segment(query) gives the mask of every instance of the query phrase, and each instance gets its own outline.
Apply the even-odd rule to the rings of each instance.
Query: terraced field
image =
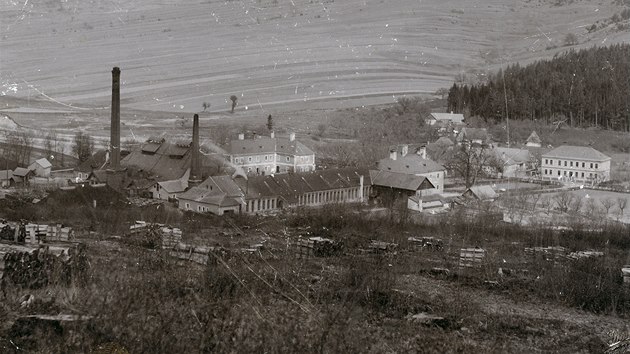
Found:
[[[399,95],[433,93],[436,89],[449,86],[457,74],[483,73],[485,69],[493,70],[505,63],[551,56],[560,51],[566,34],[575,33],[583,46],[628,40],[628,35],[610,26],[588,34],[586,27],[621,10],[609,0],[600,4],[589,1],[580,1],[564,6],[554,6],[551,1],[459,0],[273,0],[197,1],[149,0],[129,1],[107,0],[51,0],[42,2],[7,0],[0,3],[0,104],[5,107],[16,107],[1,100],[5,97],[45,100],[65,109],[70,107],[106,107],[110,104],[111,67],[121,66],[123,108],[157,111],[200,112],[203,102],[211,103],[210,111],[223,112],[229,108],[229,95],[239,96],[239,109],[255,110],[274,105],[298,109],[293,103],[304,103],[327,108],[348,107],[391,102]]]

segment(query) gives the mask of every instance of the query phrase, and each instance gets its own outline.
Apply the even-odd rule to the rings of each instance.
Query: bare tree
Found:
[[[72,152],[76,155],[80,162],[83,162],[87,160],[92,156],[94,149],[94,143],[92,137],[80,131],[75,134],[75,135],[72,147]]]
[[[232,102],[231,107],[231,113],[234,113],[235,108],[237,104],[238,97],[235,95],[230,96],[230,98]]]
[[[267,118],[267,128],[269,131],[273,131],[273,118],[271,114],[269,114]]]
[[[549,215],[553,207],[553,204],[550,198],[546,196],[540,200],[540,204],[541,206],[545,211],[547,215]]]
[[[25,164],[29,164],[33,148],[33,137],[27,133],[23,131],[20,135],[20,138],[21,144],[23,148],[22,163]]]
[[[563,191],[554,196],[553,199],[558,209],[562,212],[567,212],[569,209],[572,203],[573,196],[570,192],[566,191]]]
[[[601,204],[604,208],[606,212],[607,217],[609,214],[610,209],[615,205],[615,200],[609,197],[602,199],[600,201]]]
[[[464,179],[466,188],[469,188],[475,184],[477,178],[483,174],[490,167],[491,155],[487,153],[487,145],[464,143],[454,149],[452,156],[446,164],[448,168],[454,171]]]
[[[583,204],[583,199],[578,196],[572,195],[572,199],[570,203],[570,206],[573,212],[578,213],[581,211]]]
[[[202,108],[204,112],[208,109],[210,108],[211,104],[207,102],[203,102],[202,104]]]
[[[627,206],[628,202],[628,199],[623,197],[619,197],[618,199],[617,197],[617,205],[621,213],[620,213],[621,215],[619,216],[623,217],[624,210]]]

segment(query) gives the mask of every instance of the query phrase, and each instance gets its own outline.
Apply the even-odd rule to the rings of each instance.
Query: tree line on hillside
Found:
[[[565,122],[571,126],[591,126],[617,130],[630,131],[630,44],[617,44],[607,47],[595,47],[577,51],[573,50],[557,55],[552,60],[542,60],[523,67],[517,63],[490,75],[485,83],[477,85],[455,84],[450,88],[447,100],[448,110],[467,115],[481,117],[487,121],[491,120],[498,121],[505,119],[506,115],[511,119],[529,120],[542,120],[548,123]]]

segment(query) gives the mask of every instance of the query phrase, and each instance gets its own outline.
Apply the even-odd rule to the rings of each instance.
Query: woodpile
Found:
[[[433,237],[423,237],[419,238],[413,237],[409,237],[408,240],[412,248],[416,250],[432,250],[439,251],[443,250],[443,242],[441,239]]]
[[[397,247],[398,249],[398,244],[385,242],[383,241],[371,240],[371,242],[368,246],[370,253],[378,254],[391,253],[396,253]]]
[[[144,247],[154,248],[173,249],[177,244],[182,242],[182,230],[164,224],[154,223],[149,223],[142,221],[136,221],[135,224],[130,226],[130,235],[141,238],[138,240]]]
[[[480,268],[484,260],[486,255],[486,251],[484,249],[475,247],[476,248],[461,248],[460,253],[459,268]]]
[[[74,231],[69,227],[65,227],[61,224],[51,225],[26,223],[23,221],[19,223],[12,223],[4,221],[0,221],[0,240],[11,241],[21,243],[33,244],[34,245],[54,241],[68,241],[74,239]]]
[[[328,257],[338,255],[342,252],[343,246],[340,242],[330,239],[319,237],[311,237],[309,238],[300,238],[296,243],[296,257],[299,258],[322,257]]]
[[[36,248],[28,245],[6,244],[0,244],[0,276],[2,280],[17,286],[25,288],[37,289],[52,284],[68,285],[73,282],[83,283],[86,279],[87,271],[89,267],[84,245],[80,244],[71,244],[65,243]]]
[[[525,248],[524,251],[527,255],[529,255],[533,257],[537,256],[541,256],[544,260],[551,261],[563,261],[568,259],[567,256],[568,250],[561,246],[553,246],[549,247],[539,247]]]
[[[627,265],[626,265],[621,269],[623,277],[623,281],[625,285],[626,284],[630,286],[630,264],[629,264]]]

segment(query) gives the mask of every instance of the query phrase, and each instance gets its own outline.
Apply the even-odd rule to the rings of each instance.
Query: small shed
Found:
[[[13,172],[13,181],[18,184],[28,184],[29,181],[33,173],[32,171],[26,168],[21,167],[17,167]]]
[[[29,170],[33,171],[34,175],[38,177],[50,177],[50,176],[52,165],[46,158],[42,158],[35,161],[28,166],[28,170]]]
[[[482,185],[480,186],[474,186],[467,189],[462,195],[464,197],[469,199],[473,199],[483,201],[494,201],[499,195],[493,190],[491,186],[487,185]]]

